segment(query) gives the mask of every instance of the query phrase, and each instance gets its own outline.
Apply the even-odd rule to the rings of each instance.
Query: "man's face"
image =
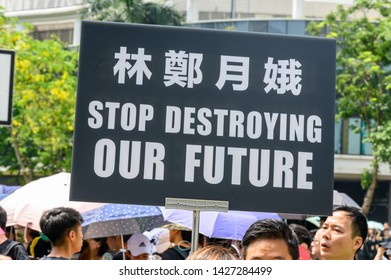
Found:
[[[246,256],[245,259],[248,260],[292,260],[292,256],[289,253],[288,246],[284,240],[280,239],[259,239],[250,243],[250,244],[247,248]]]
[[[362,238],[357,236],[355,237],[352,236],[352,218],[348,216],[348,213],[344,211],[334,211],[333,216],[329,216],[323,225],[322,230],[321,228],[322,233],[320,245],[320,254],[322,259],[331,260],[353,260],[355,252],[361,247],[362,242]]]
[[[315,235],[312,242],[311,243],[311,253],[313,257],[313,258],[318,259],[320,258],[320,243],[322,236],[322,230],[318,230]]]
[[[82,247],[83,243],[83,239],[82,226],[80,225],[79,224],[73,234],[70,234],[73,245],[73,252],[76,253],[80,251]]]

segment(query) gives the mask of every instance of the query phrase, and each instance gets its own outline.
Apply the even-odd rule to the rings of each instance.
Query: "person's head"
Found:
[[[301,225],[292,223],[294,224],[292,224],[289,225],[291,228],[295,233],[299,243],[299,245],[301,245],[308,249],[310,248],[312,240],[311,235],[311,234],[307,228]]]
[[[320,245],[320,254],[322,259],[339,260],[353,260],[356,253],[360,248],[366,239],[368,232],[367,220],[363,214],[358,210],[352,207],[346,206],[341,206],[333,209],[333,216],[329,216],[323,225],[322,230],[322,237]]]
[[[373,228],[368,228],[368,236],[372,237],[376,235],[376,230]]]
[[[40,227],[43,234],[48,237],[53,247],[67,246],[71,249],[73,253],[77,253],[81,250],[83,242],[83,237],[82,230],[81,226],[83,222],[83,219],[79,212],[72,208],[64,207],[58,207],[45,211],[42,215],[40,221]]]
[[[127,244],[127,246],[130,253],[130,259],[133,260],[148,260],[150,256],[152,253],[152,247],[150,241],[144,234],[140,233],[135,233],[128,239]]]
[[[110,250],[108,245],[107,242],[107,238],[103,237],[105,238],[92,238],[87,240],[90,249],[93,255],[92,257],[95,258],[93,257],[101,258],[104,254]]]
[[[187,228],[178,224],[171,223],[164,227],[169,229],[169,241],[174,244],[176,245],[186,243],[190,244],[191,242],[191,234],[192,236],[190,229]]]
[[[207,246],[199,248],[194,253],[190,254],[187,260],[237,260],[239,259],[236,252],[234,248],[230,247],[225,247],[218,245],[207,245]]]
[[[0,227],[4,232],[6,231],[7,215],[7,214],[4,208],[0,206]]]
[[[122,235],[118,235],[114,236],[111,236],[106,238],[106,241],[109,247],[109,251],[110,250],[114,252],[121,250],[123,247],[123,249],[127,249],[127,241],[130,237],[132,235],[126,235],[120,236]]]
[[[92,260],[92,254],[90,246],[88,241],[87,240],[83,240],[83,244],[81,250],[77,259],[80,260]]]
[[[292,259],[295,260],[299,259],[299,251],[297,238],[293,230],[285,222],[273,219],[266,219],[264,220],[260,220],[252,224],[246,232],[241,242],[242,248],[242,258],[246,260],[258,259],[263,260],[288,260]]]
[[[320,254],[320,243],[322,236],[322,230],[320,229],[318,230],[317,230],[311,243],[311,255],[314,260],[318,260],[321,259]]]

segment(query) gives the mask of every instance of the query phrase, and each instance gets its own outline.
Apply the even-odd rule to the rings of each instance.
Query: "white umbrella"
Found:
[[[55,207],[70,207],[75,209],[80,212],[88,211],[104,204],[100,203],[78,202],[69,200],[70,182],[70,173],[62,172],[55,175],[39,179],[31,182],[22,187],[7,197],[0,201],[0,205],[7,211],[7,226],[18,225],[31,228],[40,232],[39,221],[41,216],[44,211]]]
[[[378,230],[384,230],[384,225],[382,223],[375,221],[370,221],[372,220],[368,221],[367,220],[368,228],[370,228]]]

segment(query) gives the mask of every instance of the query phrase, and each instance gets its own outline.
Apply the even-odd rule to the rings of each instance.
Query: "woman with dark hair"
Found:
[[[93,239],[88,239],[87,242],[88,242],[91,254],[91,259],[94,260],[101,260],[103,259],[103,255],[109,251],[109,247],[107,243],[107,239],[105,238],[91,238]]]

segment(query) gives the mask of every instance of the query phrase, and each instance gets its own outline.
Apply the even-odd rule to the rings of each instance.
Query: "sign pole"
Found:
[[[166,198],[165,207],[167,209],[177,209],[193,211],[192,232],[191,249],[191,253],[197,250],[198,246],[198,241],[200,217],[200,211],[208,211],[227,212],[229,208],[229,201],[201,200],[192,199],[170,198]]]
[[[200,215],[200,211],[198,210],[193,210],[193,222],[192,233],[191,252],[195,252],[197,250],[199,241],[199,231]]]

